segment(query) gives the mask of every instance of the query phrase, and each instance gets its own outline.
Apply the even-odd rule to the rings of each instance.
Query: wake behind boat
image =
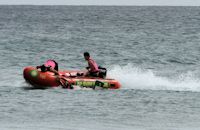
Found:
[[[24,80],[25,78],[26,82],[30,84],[34,87],[40,88],[53,87],[57,87],[61,85],[60,82],[60,76],[64,77],[66,81],[64,82],[66,86],[70,84],[70,85],[69,89],[73,89],[76,87],[74,86],[79,86],[81,88],[89,88],[96,89],[98,86],[98,88],[107,89],[119,89],[121,86],[119,82],[117,80],[108,78],[98,77],[91,77],[81,76],[80,74],[84,73],[83,71],[67,70],[62,71],[58,71],[59,75],[55,75],[55,73],[47,71],[45,72],[43,72],[35,67],[29,66],[27,68],[26,66],[23,72]]]

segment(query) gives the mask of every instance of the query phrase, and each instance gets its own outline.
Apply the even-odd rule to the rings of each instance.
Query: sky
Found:
[[[0,5],[161,5],[178,6],[200,6],[200,0],[0,0]]]

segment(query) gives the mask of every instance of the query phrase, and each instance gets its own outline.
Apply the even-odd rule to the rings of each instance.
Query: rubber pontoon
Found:
[[[104,89],[118,89],[122,86],[120,84],[117,80],[113,79],[105,78],[93,77],[89,77],[77,76],[76,77],[77,73],[81,73],[84,71],[72,71],[66,70],[64,71],[59,71],[59,75],[60,75],[64,76],[67,80],[66,84],[70,84],[75,86],[79,86],[83,88],[95,88],[96,86],[100,87]],[[30,66],[24,69],[23,75],[25,80],[34,87],[58,87],[60,84],[60,80],[58,76],[53,73],[48,71],[46,72],[42,72],[34,67]]]

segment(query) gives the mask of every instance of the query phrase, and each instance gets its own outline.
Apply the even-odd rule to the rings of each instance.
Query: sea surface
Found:
[[[200,130],[200,7],[161,7],[111,6],[0,6],[0,117],[0,130]],[[31,89],[25,82],[22,75],[24,67],[41,65],[48,59],[53,59],[57,61],[61,70],[68,69],[83,69],[88,65],[82,56],[84,51],[88,51],[98,64],[108,69],[108,76],[116,79],[122,84],[122,88],[118,90],[94,90],[90,91],[84,90],[70,90],[59,88],[40,90],[42,89]]]

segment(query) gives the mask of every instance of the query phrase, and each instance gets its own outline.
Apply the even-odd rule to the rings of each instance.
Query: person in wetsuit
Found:
[[[58,63],[54,60],[48,60],[45,62],[46,63],[40,66],[35,67],[38,69],[40,68],[42,72],[50,71],[51,72],[56,73],[54,74],[58,75]]]
[[[89,53],[88,52],[84,52],[84,57],[85,59],[88,63],[88,67],[86,67],[88,71],[86,72],[85,76],[98,77],[99,71],[99,69],[97,63],[91,58]]]
[[[61,75],[59,75],[58,68],[58,63],[54,60],[48,60],[45,62],[46,63],[40,66],[37,66],[36,68],[41,70],[41,72],[45,72],[48,71],[53,72],[56,76],[57,74],[57,76],[59,80],[57,80],[61,83],[60,84],[63,88],[72,89],[73,89],[73,86],[69,83],[67,78],[65,76]]]

